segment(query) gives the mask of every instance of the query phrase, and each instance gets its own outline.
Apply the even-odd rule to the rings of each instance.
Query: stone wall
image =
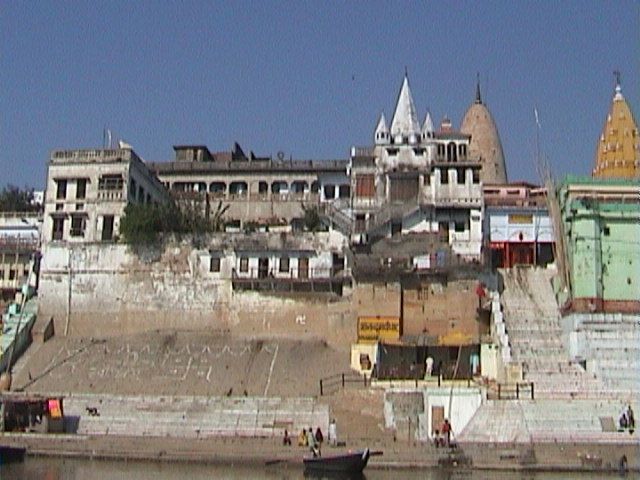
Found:
[[[158,251],[148,249],[135,254],[124,245],[110,244],[98,244],[73,247],[49,245],[44,250],[39,291],[40,315],[54,318],[56,333],[61,334],[102,336],[169,328],[188,330],[200,329],[242,336],[273,336],[303,338],[321,338],[346,348],[356,337],[356,322],[351,310],[350,298],[327,294],[280,294],[261,292],[233,292],[230,278],[211,275],[200,265],[202,251],[185,244],[177,245]]]

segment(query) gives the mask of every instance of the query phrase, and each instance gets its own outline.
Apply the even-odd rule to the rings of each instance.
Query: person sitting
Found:
[[[286,446],[291,446],[292,444],[292,442],[287,429],[285,429],[284,432],[283,441],[283,445]]]
[[[298,437],[298,446],[302,446],[305,447],[308,445],[307,440],[307,433],[304,427]]]
[[[434,438],[433,436],[434,442],[434,446],[437,448],[441,448],[439,447],[444,446],[444,442],[442,437],[440,434],[440,430],[436,429],[434,433]]]

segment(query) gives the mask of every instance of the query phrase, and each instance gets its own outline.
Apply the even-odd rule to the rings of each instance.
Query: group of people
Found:
[[[452,442],[451,438],[452,434],[452,429],[451,424],[448,419],[445,419],[440,429],[436,429],[434,432],[434,444],[436,448],[443,447],[452,447]]]
[[[635,429],[635,422],[634,413],[632,409],[631,405],[628,405],[622,412],[619,419],[619,426],[622,431],[628,429],[632,434]]]
[[[315,433],[311,427],[307,429],[303,428],[297,438],[298,446],[308,447],[312,453],[314,457],[321,456],[321,447],[324,441],[324,434],[319,426],[315,429]],[[335,445],[337,442],[337,432],[335,419],[332,419],[329,425],[329,440],[330,444]],[[292,446],[292,441],[288,431],[289,430],[284,429],[283,445],[288,446]]]

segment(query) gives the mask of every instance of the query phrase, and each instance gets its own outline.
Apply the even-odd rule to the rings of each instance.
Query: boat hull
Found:
[[[308,458],[303,459],[305,470],[306,472],[329,473],[361,473],[366,466],[370,456],[370,452],[367,448],[366,450],[339,455],[335,455],[322,457]]]
[[[26,448],[22,447],[17,447],[2,445],[0,445],[0,464],[19,462],[23,461],[25,456]]]

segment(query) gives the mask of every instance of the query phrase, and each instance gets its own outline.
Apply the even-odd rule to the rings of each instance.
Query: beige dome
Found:
[[[504,155],[498,130],[491,114],[488,109],[482,102],[478,85],[475,103],[468,109],[463,118],[460,131],[471,136],[469,154],[471,158],[480,158],[482,165],[480,179],[484,184],[495,183],[506,183],[507,179]]]

